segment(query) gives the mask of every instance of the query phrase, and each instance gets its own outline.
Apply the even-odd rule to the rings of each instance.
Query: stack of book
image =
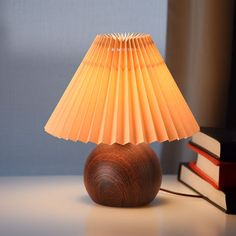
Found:
[[[178,179],[183,183],[201,195],[210,202],[221,209],[230,214],[236,214],[236,132],[223,129],[209,128],[201,128],[201,131],[194,135],[188,145],[188,147],[198,155],[196,161],[187,163],[181,163],[180,165]]]

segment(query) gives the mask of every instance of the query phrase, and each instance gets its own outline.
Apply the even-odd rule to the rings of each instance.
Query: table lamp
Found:
[[[74,141],[92,142],[98,145],[90,154],[84,167],[84,183],[89,195],[95,202],[103,205],[121,207],[132,207],[141,206],[149,203],[154,199],[160,188],[162,175],[159,159],[148,144],[156,141],[160,142],[177,140],[188,137],[199,131],[199,127],[168,69],[163,59],[149,34],[130,33],[126,34],[107,34],[97,35],[91,46],[45,126],[45,131],[56,137]]]

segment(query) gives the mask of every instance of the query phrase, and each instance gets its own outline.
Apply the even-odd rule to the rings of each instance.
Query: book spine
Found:
[[[222,142],[221,145],[221,151],[220,156],[222,157],[220,157],[222,161],[236,162],[235,154],[236,152],[236,142],[234,141],[235,142],[231,141],[233,142]]]
[[[226,213],[231,214],[236,214],[236,203],[235,205],[236,199],[236,192],[234,191],[230,191],[232,192],[228,192],[226,195],[226,207],[227,205]]]
[[[236,163],[221,163],[223,164],[220,164],[219,172],[220,170],[219,177],[219,181],[218,186],[219,184],[219,189],[225,190],[230,189],[236,188]]]

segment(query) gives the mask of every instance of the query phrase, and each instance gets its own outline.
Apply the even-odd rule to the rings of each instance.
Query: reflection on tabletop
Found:
[[[88,196],[83,185],[82,177],[76,176],[47,176],[43,177],[0,177],[0,236],[46,236],[106,236],[110,235],[114,236],[119,235],[126,236],[151,236],[166,235],[183,236],[187,235],[200,236],[205,235],[210,236],[231,235],[235,235],[236,229],[236,220],[235,216],[226,215],[218,209],[202,199],[196,198],[190,198],[168,194],[169,193],[159,192],[155,200],[148,206],[137,208],[114,208],[97,205]],[[177,191],[181,191],[187,193],[193,193],[187,188],[176,180],[176,176],[164,176],[162,186]]]

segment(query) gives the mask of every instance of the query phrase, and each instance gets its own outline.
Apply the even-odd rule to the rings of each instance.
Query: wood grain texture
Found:
[[[159,159],[149,145],[143,143],[138,145],[128,144],[124,145],[116,144],[111,145],[103,144],[98,145],[90,154],[87,160],[84,171],[84,184],[90,196],[96,203],[109,206],[122,207],[132,207],[141,206],[147,204],[153,200],[158,192],[161,184],[161,179],[162,177]]]

